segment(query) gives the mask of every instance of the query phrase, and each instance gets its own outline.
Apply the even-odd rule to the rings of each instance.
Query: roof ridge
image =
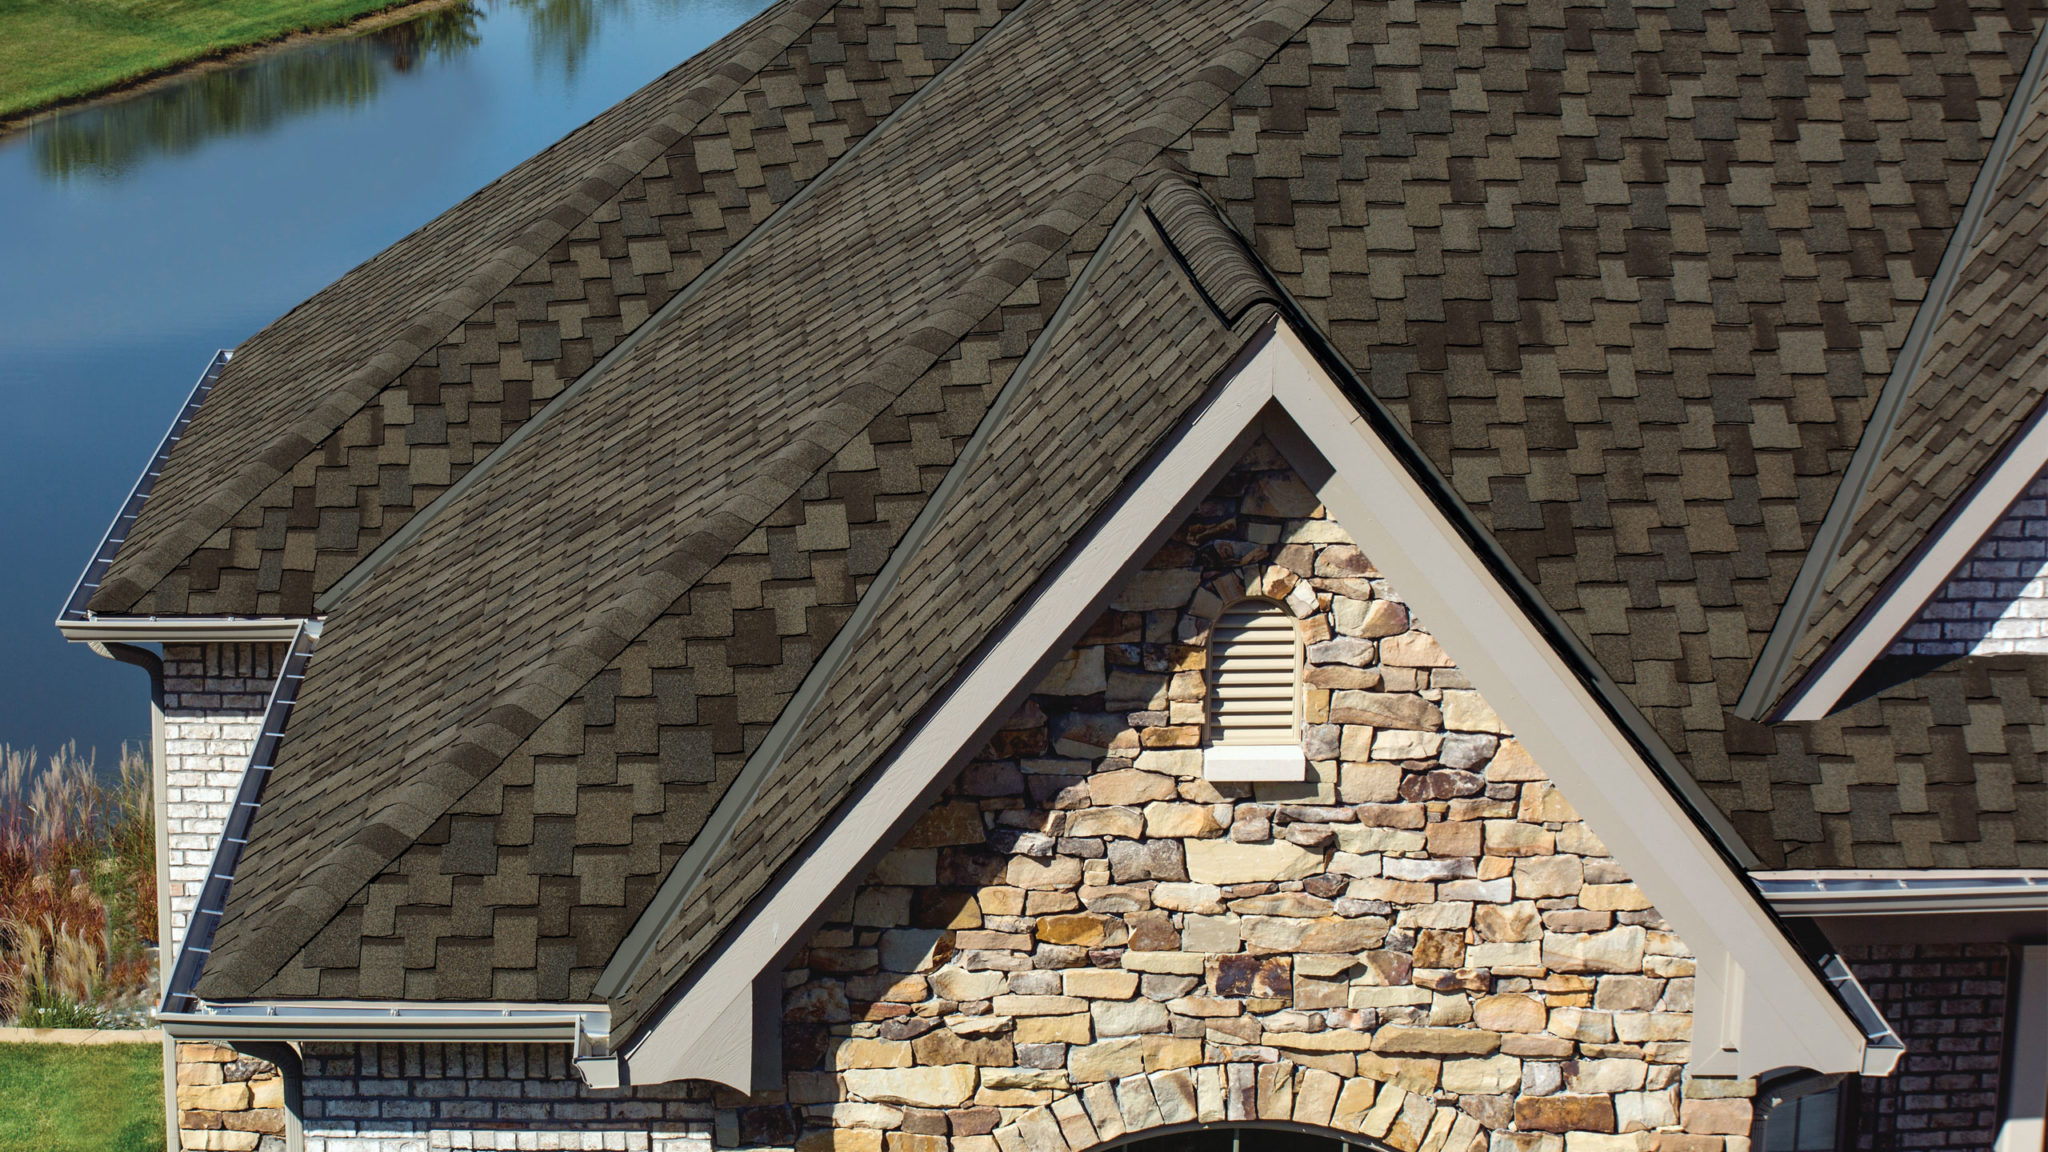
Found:
[[[301,877],[338,873],[339,884],[300,882],[266,919],[249,947],[216,958],[221,976],[252,988],[270,978],[371,879],[560,706],[826,463],[886,405],[1048,260],[1058,257],[1069,237],[1144,175],[1151,161],[1205,114],[1229,97],[1330,0],[1268,0],[1261,9],[1295,14],[1288,22],[1262,14],[1188,71],[1142,115],[1111,136],[1053,202],[1012,226],[1000,247],[978,261],[979,270],[917,320],[895,329],[890,342],[846,388],[846,397],[810,412],[772,455],[753,486],[735,489],[703,516],[706,523],[634,577],[550,649],[548,662],[527,667],[518,681],[493,694],[488,711],[451,734],[440,750],[341,841],[306,866]]]
[[[319,403],[249,456],[246,464],[128,558],[135,569],[111,576],[98,591],[128,607],[369,402],[595,211],[755,74],[788,48],[832,7],[836,0],[788,0],[727,36],[745,41],[703,81],[675,98],[668,112],[591,164],[583,178],[568,186],[548,207],[537,209],[531,221],[473,266],[470,276],[432,296],[400,332],[335,385]],[[447,210],[452,213],[534,163],[530,158]],[[290,309],[280,321],[309,306],[310,299]],[[432,220],[408,236],[432,226]]]
[[[1732,713],[1744,719],[1761,720],[1780,703],[1791,686],[1782,684],[1826,591],[1828,575],[1851,538],[1861,505],[1895,431],[1906,402],[1913,392],[1938,319],[1954,295],[1958,278],[1972,250],[2023,121],[2027,119],[2048,72],[2048,23],[2037,34],[2026,65],[2016,84],[1941,258],[1867,420],[1777,618],[1752,666]]]

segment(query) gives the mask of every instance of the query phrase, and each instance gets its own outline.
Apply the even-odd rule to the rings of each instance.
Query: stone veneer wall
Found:
[[[206,1043],[179,1043],[177,1054],[177,1079],[179,1087],[179,1142],[183,1149],[228,1152],[285,1152],[286,1114],[285,1084],[280,1070],[271,1062],[239,1053],[230,1048]]]
[[[2048,653],[2048,475],[2036,478],[1889,649],[1892,655],[1935,655]]]
[[[1856,1148],[1871,1150],[1990,1148],[2000,1128],[2000,1093],[2009,1010],[2010,950],[2004,943],[1979,944],[1911,944],[1846,948],[1842,955],[1908,1049],[1892,1078],[1862,1080],[1856,1098]]]
[[[1366,1136],[1403,1150],[1746,1149],[1751,1115],[1747,1084],[1686,1079],[1695,966],[1689,952],[1393,590],[1269,447],[1260,442],[1129,584],[983,753],[796,956],[787,974],[787,1093],[755,1109],[787,1112],[804,1152],[1065,1152],[1163,1123],[1288,1119]],[[1205,642],[1218,611],[1244,594],[1285,603],[1309,640],[1304,739],[1314,778],[1302,785],[1217,785],[1202,778]]]
[[[306,1045],[302,1084],[307,1152],[408,1152],[431,1148],[793,1148],[803,1152],[1071,1152],[1153,1128],[1196,1122],[1280,1120],[1331,1128],[1408,1152],[1747,1152],[1750,1083],[1686,1077],[1693,993],[1693,958],[1419,622],[1264,442],[1165,545],[957,781],[793,958],[785,974],[784,1085],[746,1098],[699,1083],[592,1091],[573,1078],[562,1046]],[[1310,638],[1305,740],[1315,778],[1301,785],[1214,785],[1200,774],[1208,622],[1241,593],[1284,602]]]
[[[169,927],[173,944],[181,940],[260,729],[261,720],[282,659],[284,645],[208,643],[164,646],[164,697],[167,860],[161,861],[159,879],[170,905]]]

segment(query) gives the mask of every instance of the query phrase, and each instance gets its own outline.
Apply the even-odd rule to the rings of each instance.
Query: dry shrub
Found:
[[[124,747],[118,782],[110,786],[99,777],[92,759],[69,744],[39,766],[36,753],[0,745],[0,1016],[39,1026],[88,1026],[99,1022],[109,1009],[131,1013],[146,999],[156,920],[153,812],[148,764],[140,754]]]

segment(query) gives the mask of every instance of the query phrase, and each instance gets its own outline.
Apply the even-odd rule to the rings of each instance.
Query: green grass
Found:
[[[0,116],[12,115],[99,90],[226,49],[257,43],[294,31],[331,26],[392,5],[395,0],[0,0]]]
[[[33,1149],[37,1152],[162,1152],[165,1146],[161,1048],[156,1044],[82,1045],[0,1043],[0,1149]]]

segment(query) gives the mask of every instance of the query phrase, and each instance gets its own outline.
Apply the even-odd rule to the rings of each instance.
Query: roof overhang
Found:
[[[155,1014],[165,1032],[176,1039],[228,1041],[314,1041],[484,1043],[562,1043],[570,1045],[578,1073],[593,1087],[615,1087],[619,1085],[617,1060],[609,1050],[609,1009],[605,1005],[481,1003],[430,1004],[328,1000],[320,1001],[253,1001],[198,1003],[193,1010]]]
[[[1867,1048],[1882,1041],[1791,942],[1744,877],[1641,750],[1444,510],[1420,474],[1428,466],[1384,438],[1286,323],[1268,329],[1171,440],[956,679],[953,685],[748,915],[692,973],[673,1000],[621,1048],[632,1083],[706,1078],[750,1091],[748,1061],[729,1052],[760,977],[801,940],[851,878],[857,878],[1032,684],[1061,648],[1258,431],[1267,433],[1320,495],[1331,514],[1425,618],[1462,668],[1699,958],[1693,1069],[1744,1076],[1793,1065],[1830,1072],[1863,1072]]]

